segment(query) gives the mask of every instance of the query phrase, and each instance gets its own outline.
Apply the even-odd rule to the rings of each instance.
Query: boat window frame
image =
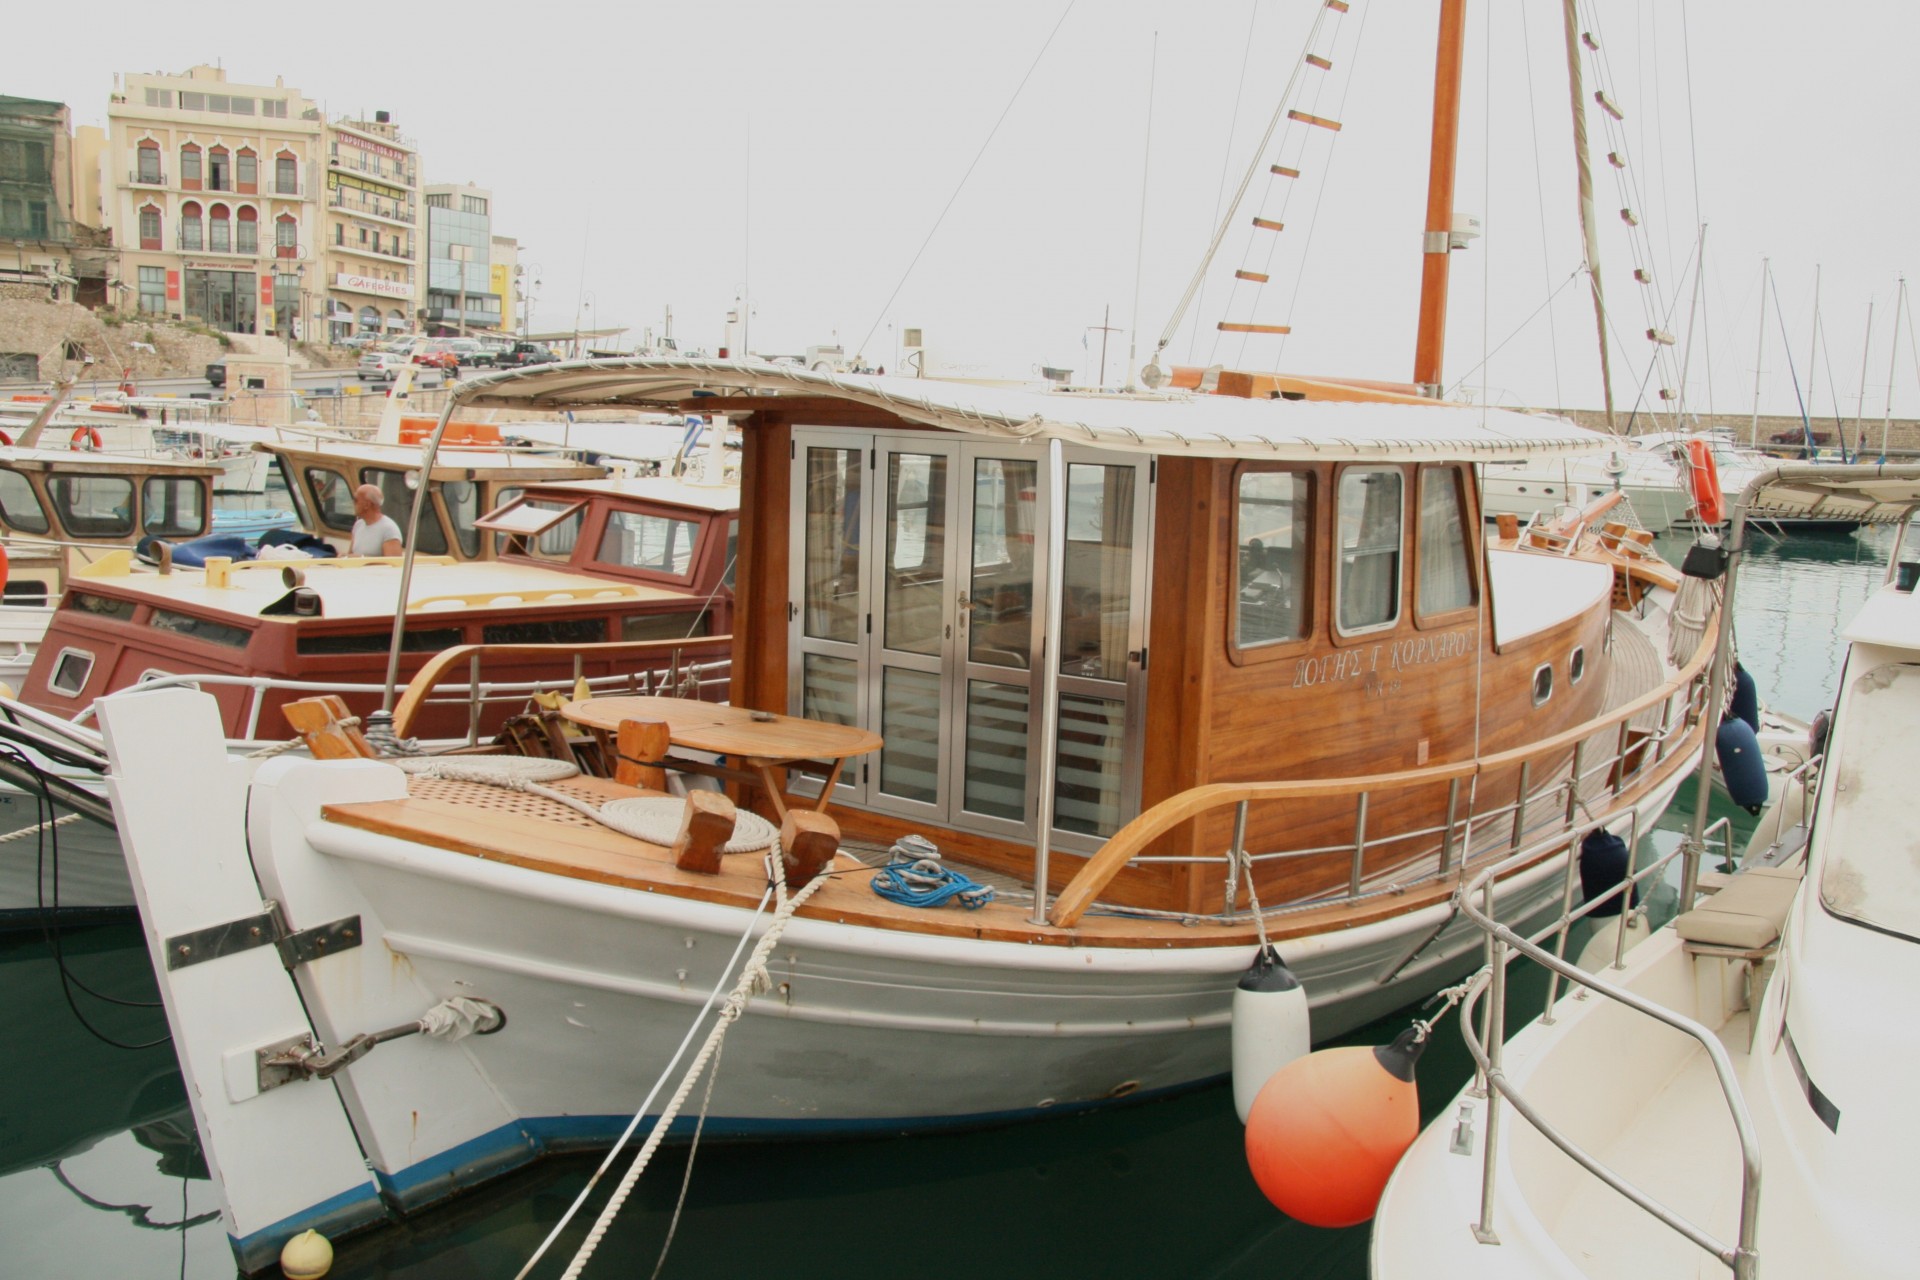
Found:
[[[1321,514],[1322,471],[1310,464],[1247,460],[1234,465],[1229,472],[1227,500],[1229,512],[1227,547],[1225,631],[1227,657],[1234,666],[1245,666],[1297,657],[1315,644],[1323,557],[1319,552],[1326,542]],[[1238,582],[1242,544],[1240,536],[1240,490],[1243,475],[1286,472],[1305,482],[1306,517],[1304,523],[1307,547],[1299,562],[1305,581],[1300,590],[1302,621],[1299,635],[1250,645],[1241,645]]]
[[[1577,645],[1570,652],[1568,658],[1568,679],[1570,688],[1579,685],[1587,674],[1586,654],[1585,645]]]
[[[600,513],[591,549],[580,566],[585,572],[597,570],[673,586],[692,587],[709,550],[708,537],[712,514],[675,509],[679,514],[670,514],[652,505],[632,506],[609,505]],[[624,564],[607,558],[603,553],[607,539],[617,520],[622,516],[659,520],[671,525],[678,524],[691,526],[692,542],[687,554],[687,567],[682,573],[639,564]]]
[[[64,646],[59,651],[49,669],[47,684],[49,691],[62,697],[78,700],[84,693],[94,668],[97,664],[97,655],[90,651],[71,646]],[[85,662],[77,687],[68,689],[58,682],[70,659],[79,659]]]
[[[395,493],[406,492],[410,503],[427,502],[428,509],[419,522],[417,544],[413,549],[419,555],[451,555],[459,540],[449,536],[451,521],[443,509],[438,484],[415,468],[367,464],[360,468],[358,485],[373,485],[381,490],[383,497],[382,514],[394,520],[404,539],[409,531],[411,512],[403,519],[393,511]],[[429,536],[427,521],[430,514],[435,531]],[[415,476],[415,483],[408,485],[408,475]],[[391,478],[392,486],[383,482],[383,478]]]
[[[26,486],[27,492],[33,503],[41,525],[37,528],[17,520],[11,506],[0,500],[0,523],[9,529],[24,534],[44,535],[50,532],[52,525],[45,498],[28,474],[12,467],[0,467],[0,475],[9,475],[15,477]]]
[[[1409,517],[1413,503],[1413,486],[1408,483],[1409,472],[1417,469],[1399,463],[1364,460],[1345,463],[1335,467],[1332,479],[1324,547],[1329,579],[1329,633],[1333,646],[1342,647],[1363,643],[1396,631],[1409,621],[1411,613],[1408,596],[1412,588]],[[1343,628],[1340,619],[1342,585],[1340,533],[1340,492],[1346,476],[1355,472],[1391,472],[1400,478],[1399,544],[1397,572],[1393,576],[1395,587],[1395,607],[1392,617],[1385,621],[1352,629]]]
[[[1556,687],[1555,666],[1551,661],[1536,665],[1530,684],[1530,693],[1533,708],[1544,707],[1552,701]],[[1545,691],[1540,690],[1543,675],[1545,679]]]
[[[46,478],[46,499],[67,537],[74,539],[112,539],[118,541],[132,536],[140,526],[140,514],[138,508],[138,491],[131,476],[100,472],[76,472],[67,474],[49,474]],[[77,520],[70,497],[65,499],[59,496],[61,490],[84,482],[92,484],[102,483],[124,485],[126,489],[124,528],[117,524],[111,527],[89,516],[92,525],[85,527]]]
[[[1482,598],[1480,539],[1482,524],[1473,496],[1478,487],[1468,480],[1470,469],[1466,464],[1455,462],[1421,463],[1416,468],[1411,505],[1413,513],[1413,548],[1411,575],[1414,626],[1419,630],[1444,629],[1473,621],[1478,615]],[[1420,583],[1426,544],[1420,527],[1421,507],[1421,490],[1427,474],[1450,469],[1455,475],[1455,495],[1459,505],[1466,556],[1469,594],[1469,604],[1429,614],[1420,611]]]
[[[585,498],[569,503],[564,499],[534,491],[537,486],[503,485],[495,493],[496,506],[476,522],[476,526],[493,534],[493,556],[520,555],[544,564],[571,565],[580,543],[590,502]],[[532,533],[507,528],[506,521],[515,511],[533,509],[550,512],[554,518]],[[550,536],[565,532],[570,520],[574,542],[563,551],[546,550],[542,545]],[[557,504],[551,507],[537,507],[537,503]],[[500,517],[502,523],[488,523]]]
[[[353,513],[351,497],[354,484],[347,472],[309,461],[302,469],[302,478],[312,505],[313,522],[322,528],[350,535],[355,517]],[[319,472],[331,476],[345,486],[349,499],[345,524],[336,523],[316,481],[316,476]]]
[[[139,520],[142,534],[168,538],[195,538],[208,533],[211,517],[211,485],[201,477],[157,474],[144,477],[140,489]],[[155,509],[178,511],[178,503],[169,504],[153,495],[157,486],[163,494],[170,489],[177,493],[190,491],[198,500],[198,523],[191,527],[180,524],[157,526],[153,523]]]

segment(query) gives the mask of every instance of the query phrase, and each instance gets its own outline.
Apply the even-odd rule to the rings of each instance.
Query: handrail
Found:
[[[481,658],[538,658],[564,655],[582,658],[603,657],[663,658],[673,662],[676,655],[692,648],[731,647],[731,635],[664,640],[609,642],[580,645],[554,644],[472,644],[450,647],[430,658],[411,678],[393,710],[393,731],[397,737],[405,737],[429,694],[450,667],[464,662],[473,668]]]
[[[1758,1140],[1726,1050],[1714,1033],[1696,1021],[1598,977],[1526,939],[1491,916],[1490,886],[1502,872],[1518,866],[1524,859],[1516,855],[1485,869],[1460,893],[1461,914],[1490,937],[1492,955],[1488,964],[1472,981],[1460,1011],[1461,1034],[1487,1085],[1489,1109],[1481,1217],[1476,1233],[1482,1239],[1491,1238],[1497,1100],[1504,1097],[1537,1131],[1567,1156],[1649,1214],[1731,1268],[1737,1280],[1752,1280],[1757,1270],[1757,1215],[1761,1185],[1761,1159]],[[1706,1052],[1732,1116],[1742,1155],[1742,1188],[1738,1246],[1730,1248],[1648,1196],[1562,1134],[1521,1096],[1499,1066],[1504,1039],[1504,987],[1509,948],[1563,977],[1694,1038]],[[1491,988],[1493,1013],[1486,1045],[1475,1035],[1473,1014],[1481,994]],[[1485,912],[1474,905],[1475,894],[1488,894]]]
[[[1310,799],[1444,783],[1506,768],[1577,745],[1610,726],[1626,723],[1644,711],[1666,702],[1698,678],[1712,657],[1713,647],[1703,643],[1686,665],[1668,681],[1613,710],[1537,742],[1472,760],[1397,772],[1336,779],[1209,783],[1184,790],[1142,812],[1116,832],[1079,870],[1057,898],[1050,918],[1056,927],[1073,928],[1122,869],[1153,840],[1185,822],[1229,805],[1255,801]]]

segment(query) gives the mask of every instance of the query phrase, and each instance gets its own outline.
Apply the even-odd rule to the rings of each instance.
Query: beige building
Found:
[[[329,122],[326,132],[324,230],[321,250],[324,269],[317,296],[324,327],[313,334],[335,342],[357,332],[389,335],[412,330],[420,301],[419,164],[416,145],[393,125],[389,112],[377,111],[372,121],[346,120]]]
[[[320,254],[324,125],[315,103],[278,82],[271,86],[230,83],[223,68],[202,65],[177,75],[128,73],[110,100],[103,178],[105,214],[119,249],[123,308],[196,320],[223,331],[309,337],[320,298],[325,296]]]
[[[499,300],[500,318],[499,331],[512,334],[521,328],[521,313],[517,303],[521,271],[517,238],[495,234],[491,239],[490,278],[490,290]]]
[[[6,295],[78,302],[95,307],[104,304],[112,263],[96,218],[76,196],[76,156],[68,106],[62,103],[0,95],[0,285]]]

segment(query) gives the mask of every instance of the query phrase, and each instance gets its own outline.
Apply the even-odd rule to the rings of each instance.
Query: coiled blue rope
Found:
[[[890,901],[917,908],[939,907],[956,900],[966,909],[975,910],[993,900],[995,890],[941,864],[936,847],[923,837],[906,836],[890,849],[891,861],[872,878],[871,887],[876,894]]]

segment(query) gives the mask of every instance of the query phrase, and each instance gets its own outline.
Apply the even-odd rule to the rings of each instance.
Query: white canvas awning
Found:
[[[1044,390],[897,377],[830,373],[758,361],[725,361],[634,357],[548,364],[466,379],[453,395],[457,405],[548,411],[625,406],[675,409],[688,400],[713,395],[785,397],[837,400],[887,411],[918,425],[991,438],[1062,442],[1165,455],[1275,458],[1301,461],[1335,461],[1351,458],[1428,458],[1471,461],[1590,454],[1617,446],[1613,438],[1550,415],[1445,403],[1389,403],[1245,398],[1185,393],[1132,395]]]
[[[1865,523],[1890,523],[1905,520],[1920,506],[1920,464],[1820,464],[1796,463],[1783,465],[1755,478],[1741,496],[1747,520],[1797,519],[1802,520],[1855,520]]]

